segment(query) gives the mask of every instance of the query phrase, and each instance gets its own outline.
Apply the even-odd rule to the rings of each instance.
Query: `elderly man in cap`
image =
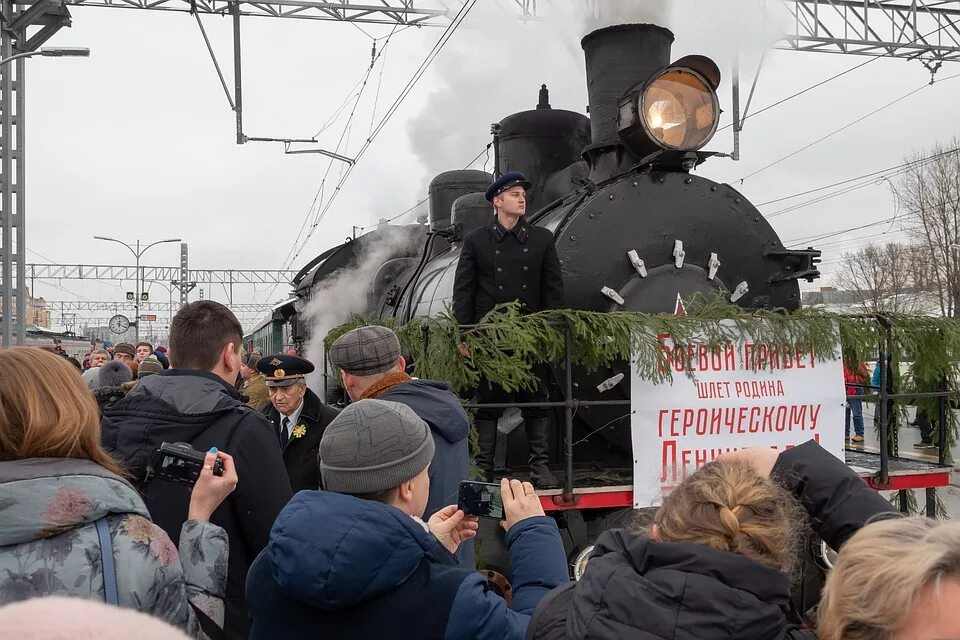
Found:
[[[113,356],[113,360],[121,361],[128,365],[135,361],[136,352],[134,346],[128,343],[119,343],[114,346]]]
[[[430,489],[424,517],[430,517],[449,503],[458,494],[460,481],[469,480],[469,420],[459,400],[448,383],[411,378],[405,371],[406,363],[401,353],[399,341],[393,330],[380,326],[364,326],[344,334],[329,348],[329,361],[340,369],[343,386],[352,401],[374,398],[397,402],[408,406],[430,427],[436,452],[429,467]],[[467,541],[458,548],[457,555],[463,566],[475,566],[472,541]]]
[[[453,297],[453,309],[459,324],[475,324],[499,303],[519,301],[523,312],[528,313],[563,307],[563,282],[553,234],[545,228],[527,225],[524,219],[526,212],[525,191],[531,184],[521,172],[514,171],[503,175],[486,189],[486,199],[493,204],[495,214],[488,224],[471,232],[464,238],[455,278]],[[539,486],[556,486],[556,480],[547,466],[549,459],[548,437],[550,421],[548,408],[532,408],[523,411],[530,456],[531,480]],[[476,464],[492,480],[497,436],[497,421],[503,409],[480,409],[476,416],[479,451]],[[534,393],[507,394],[496,382],[481,380],[476,393],[479,403],[542,402],[548,399],[546,388],[542,386]],[[544,380],[550,374],[545,369],[539,377]]]
[[[242,382],[239,392],[243,396],[247,398],[247,405],[259,411],[270,404],[270,396],[264,379],[264,375],[257,370],[257,365],[261,357],[259,351],[251,351],[241,356],[241,364],[240,375]]]
[[[284,354],[273,354],[259,359],[256,365],[259,372],[263,374],[270,402],[261,412],[270,421],[283,453],[283,459],[292,488],[295,492],[304,489],[319,489],[320,478],[318,454],[321,438],[327,426],[337,415],[338,411],[322,403],[319,397],[307,387],[305,375],[314,371],[314,365],[306,359]]]
[[[451,504],[425,522],[421,520],[428,498],[430,480],[427,470],[436,448],[429,427],[407,406],[389,401],[370,399],[350,404],[327,428],[320,447],[324,491],[300,491],[276,518],[266,550],[261,553],[248,574],[247,591],[252,623],[251,640],[283,640],[321,636],[331,638],[476,639],[523,640],[534,610],[551,589],[569,582],[566,558],[555,521],[545,516],[539,499],[530,483],[504,479],[500,483],[513,589],[511,605],[491,590],[482,574],[456,566],[453,554],[461,543],[475,534],[478,523]]]

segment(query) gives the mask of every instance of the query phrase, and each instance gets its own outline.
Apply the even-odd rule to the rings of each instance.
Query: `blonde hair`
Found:
[[[100,440],[100,423],[97,405],[85,383],[75,370],[64,358],[35,347],[14,347],[0,350],[0,462],[34,458],[69,458],[90,460],[112,472],[125,475],[123,468],[103,450]]]
[[[938,585],[944,579],[960,579],[960,524],[938,522],[921,516],[880,521],[865,526],[847,541],[827,579],[818,613],[817,633],[822,640],[890,640],[903,626],[922,590],[930,584]]]
[[[713,461],[687,478],[666,498],[654,518],[661,541],[690,542],[723,551],[736,553],[782,571],[791,572],[796,557],[795,546],[799,530],[796,504],[787,492],[743,462]]]

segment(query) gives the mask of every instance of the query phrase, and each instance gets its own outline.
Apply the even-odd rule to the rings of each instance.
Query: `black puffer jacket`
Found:
[[[790,584],[785,574],[739,555],[688,543],[662,543],[615,528],[600,535],[587,572],[578,584],[554,591],[541,603],[530,625],[532,639],[556,638],[709,640],[716,639],[759,640],[812,637],[788,624]]]
[[[815,634],[790,623],[790,582],[785,574],[741,556],[688,543],[658,542],[618,529],[602,533],[582,580],[554,590],[541,602],[528,628],[528,640],[614,640],[704,640],[725,639],[748,640],[787,640],[816,639]],[[798,497],[810,516],[812,528],[836,550],[869,520],[899,514],[842,462],[811,441],[781,454],[771,475]]]

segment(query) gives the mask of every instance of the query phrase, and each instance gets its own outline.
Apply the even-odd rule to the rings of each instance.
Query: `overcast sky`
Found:
[[[27,245],[29,262],[127,264],[132,258],[121,246],[92,240],[94,233],[130,241],[180,237],[189,243],[192,268],[276,269],[283,265],[311,207],[329,161],[318,155],[284,155],[279,144],[235,144],[235,122],[193,17],[182,13],[73,7],[73,28],[62,30],[48,45],[90,47],[90,59],[36,59],[27,62]],[[511,0],[482,0],[371,146],[293,265],[297,269],[323,250],[342,241],[354,225],[367,226],[410,207],[424,196],[430,177],[439,170],[463,167],[489,140],[489,125],[510,113],[534,107],[541,82],[549,85],[553,107],[585,111],[586,93],[579,38],[586,29],[572,0],[540,0],[544,22],[522,24]],[[730,182],[756,204],[901,163],[905,154],[947,141],[959,132],[960,78],[932,86],[818,145],[740,183],[740,178],[929,81],[929,72],[918,62],[882,59],[747,121],[742,140],[742,160],[713,159],[697,171],[713,180]],[[371,39],[351,24],[259,18],[243,19],[244,130],[250,136],[311,137],[345,99],[371,63]],[[693,52],[715,57],[724,73],[720,99],[729,123],[732,46],[740,42],[744,102],[761,52],[779,23],[757,17],[738,29],[728,0],[674,0],[667,22],[676,34],[673,58]],[[360,101],[344,153],[352,156],[441,34],[442,28],[398,30],[380,58]],[[881,183],[770,219],[785,243],[819,232],[827,233],[893,216],[896,207],[887,184]],[[866,60],[862,57],[776,51],[767,55],[750,111],[756,110]],[[35,293],[51,299],[115,300],[133,283],[37,282]],[[838,255],[865,242],[903,239],[895,226],[880,225],[824,241],[825,273],[836,268]],[[232,89],[231,21],[208,16],[203,20]],[[285,289],[237,287],[237,303],[284,298]],[[179,245],[163,245],[148,252],[144,264],[178,264]],[[334,148],[347,120],[344,113],[320,138],[327,147]],[[708,148],[731,151],[730,129],[720,132]],[[333,164],[320,202],[326,202],[343,166]],[[363,24],[363,29],[376,38],[388,35],[390,27]],[[939,77],[960,73],[960,66],[946,64]],[[168,292],[154,284],[152,298],[166,300]],[[774,203],[760,208],[767,215],[784,207]],[[222,289],[205,295],[225,301]]]

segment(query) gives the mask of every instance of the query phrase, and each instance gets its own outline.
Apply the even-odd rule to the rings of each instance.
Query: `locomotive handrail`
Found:
[[[564,360],[565,378],[563,388],[565,399],[561,401],[486,403],[469,402],[462,404],[466,409],[494,408],[563,408],[565,413],[564,436],[564,481],[561,495],[556,500],[561,506],[574,506],[578,500],[573,491],[573,415],[576,408],[595,406],[630,406],[631,400],[596,400],[575,398],[572,380],[571,345],[572,337],[568,321],[554,320],[547,323],[554,326],[562,326],[564,330]],[[878,403],[880,412],[878,441],[879,447],[880,468],[874,481],[879,488],[890,486],[890,421],[893,416],[888,415],[888,403],[908,399],[939,398],[939,418],[937,427],[938,443],[938,466],[946,465],[947,423],[948,399],[960,395],[960,390],[948,390],[946,379],[941,379],[938,391],[924,391],[888,393],[886,389],[887,367],[882,367],[880,386],[843,383],[847,386],[876,390],[876,393],[865,395],[845,395],[845,398]],[[889,319],[882,314],[842,314],[849,318],[876,318],[885,331],[878,345],[878,350],[881,354],[889,352],[884,348],[891,340]],[[926,509],[928,516],[933,517],[936,510],[935,489],[927,489]],[[475,329],[483,324],[458,325],[461,331]],[[429,339],[429,332],[425,325],[423,329],[425,344]]]

